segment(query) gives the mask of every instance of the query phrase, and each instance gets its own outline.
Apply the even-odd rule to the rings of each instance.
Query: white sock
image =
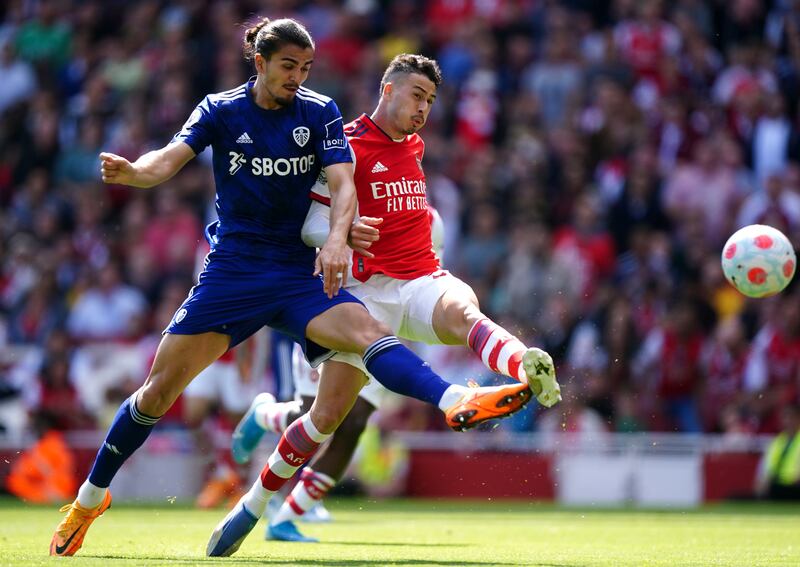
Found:
[[[299,520],[303,514],[293,509],[287,501],[284,501],[281,507],[274,517],[271,517],[269,523],[273,526],[287,521],[291,521],[293,522]],[[298,504],[313,506],[318,501],[314,499],[313,503],[309,502],[307,493],[303,492],[296,498]]]
[[[274,493],[263,487],[260,478],[257,478],[250,490],[242,498],[244,506],[253,516],[260,519],[264,512],[268,502]]]
[[[438,406],[440,410],[444,411],[456,404],[468,390],[470,389],[464,386],[453,384],[447,388],[438,402]]]
[[[79,489],[77,499],[78,503],[83,507],[89,509],[98,507],[102,502],[105,496],[106,488],[102,488],[94,485],[87,479],[81,486]]]
[[[317,504],[335,486],[336,482],[333,478],[323,473],[318,472],[306,467],[301,474],[300,480],[290,494],[283,503],[281,508],[274,517],[270,518],[270,525],[276,525],[288,521],[296,521]]]
[[[478,356],[487,367],[494,372],[514,378],[524,383],[529,380],[522,364],[522,358],[528,349],[521,341],[506,330],[487,318],[483,318],[475,323],[468,334],[468,345]]]
[[[254,413],[254,418],[257,424],[266,430],[278,433],[283,433],[287,427],[287,417],[290,412],[298,412],[302,403],[298,401],[294,400],[293,401],[278,403],[266,403],[256,406]]]

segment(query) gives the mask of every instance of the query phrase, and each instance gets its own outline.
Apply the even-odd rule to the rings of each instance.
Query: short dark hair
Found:
[[[271,55],[287,44],[292,44],[304,48],[314,49],[314,43],[309,33],[303,25],[295,20],[288,18],[280,19],[273,21],[265,17],[246,30],[243,45],[244,56],[247,61],[253,60],[256,53],[261,54],[264,58],[269,59]]]
[[[427,57],[416,54],[409,54],[403,53],[394,57],[386,69],[381,80],[381,93],[387,82],[390,82],[392,76],[398,74],[420,74],[425,76],[433,82],[436,87],[440,85],[442,81],[441,69],[436,61]]]

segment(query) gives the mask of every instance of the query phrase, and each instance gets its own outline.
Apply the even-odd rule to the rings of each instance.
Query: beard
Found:
[[[294,98],[294,93],[287,95],[282,96],[275,94],[271,89],[267,89],[270,95],[277,104],[283,107],[287,106],[291,104]]]
[[[425,125],[425,121],[419,124],[417,124],[414,120],[416,116],[410,119],[410,125],[406,128],[404,132],[406,135],[410,135],[416,133]]]
[[[420,128],[421,130],[422,125],[417,126],[417,125],[412,122],[411,125],[403,130],[401,131],[406,135],[410,135],[414,134],[419,131]]]

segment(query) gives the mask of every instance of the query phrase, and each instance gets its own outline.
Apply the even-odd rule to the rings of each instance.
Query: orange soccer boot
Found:
[[[68,504],[61,508],[59,512],[67,512],[66,516],[57,527],[50,544],[50,555],[65,556],[73,556],[81,547],[87,531],[93,521],[101,515],[110,507],[112,499],[110,492],[107,488],[104,498],[99,507],[87,509],[81,506],[76,499],[72,504]]]
[[[514,383],[500,386],[486,387],[479,387],[474,382],[470,382],[470,389],[463,395],[459,401],[445,411],[445,415],[448,426],[457,431],[465,431],[489,420],[508,417],[523,408],[532,398],[532,392],[530,386],[526,383]]]

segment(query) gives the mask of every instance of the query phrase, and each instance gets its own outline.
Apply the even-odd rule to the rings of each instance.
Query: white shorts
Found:
[[[305,357],[299,345],[295,344],[292,355],[292,374],[295,390],[295,396],[298,401],[301,396],[315,398],[317,393],[319,382],[319,372],[311,367]],[[388,390],[375,380],[370,379],[358,395],[377,409],[381,407]],[[352,357],[360,363],[361,358],[353,354]],[[348,360],[351,365],[357,366]]]
[[[439,270],[434,273],[411,280],[400,280],[379,274],[373,276],[367,281],[346,287],[347,291],[364,303],[370,313],[374,318],[390,327],[393,333],[398,337],[427,344],[443,344],[434,331],[432,322],[434,310],[439,300],[445,292],[455,289],[462,289],[465,293],[472,294],[471,288],[464,282],[451,274],[446,270]]]
[[[434,310],[439,300],[446,291],[453,289],[462,289],[465,293],[472,294],[471,288],[463,281],[444,270],[438,270],[432,274],[411,280],[400,280],[380,274],[374,275],[366,282],[360,282],[347,286],[347,291],[363,302],[372,316],[389,327],[396,336],[413,341],[429,344],[443,344],[434,331],[432,322]],[[357,368],[367,375],[369,381],[359,394],[377,408],[387,390],[369,375],[360,356],[352,353],[338,353],[333,355],[332,360],[344,362]],[[297,377],[302,373],[295,370],[294,374],[297,391],[301,391],[297,384],[299,378],[307,382],[303,387],[306,395],[316,396],[318,376],[314,379],[307,375],[302,378]]]
[[[217,362],[213,363],[196,376],[183,392],[185,396],[218,401],[224,410],[231,413],[242,413],[246,412],[253,398],[258,394],[263,391],[264,385],[263,381],[258,379],[251,379],[245,382],[241,378],[236,362]]]

